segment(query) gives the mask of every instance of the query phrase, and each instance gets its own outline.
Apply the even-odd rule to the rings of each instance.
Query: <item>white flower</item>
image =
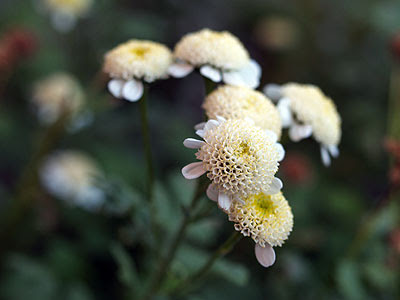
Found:
[[[185,76],[192,72],[195,68],[199,68],[201,74],[215,82],[223,81],[228,84],[255,88],[259,85],[259,81],[261,76],[261,69],[257,62],[249,58],[248,52],[237,38],[227,31],[218,32],[207,29],[185,35],[176,45],[174,51],[174,55],[176,62],[169,67],[169,74],[174,77],[180,78]]]
[[[235,223],[234,228],[245,236],[250,236],[256,244],[255,249],[256,256],[261,265],[268,267],[274,263],[275,259],[275,253],[272,247],[281,246],[288,237],[293,227],[293,215],[290,207],[287,201],[281,192],[272,195],[268,195],[261,193],[249,196],[238,201],[233,202],[228,212],[229,220]]]
[[[44,10],[49,12],[52,22],[54,27],[61,32],[67,32],[71,30],[75,25],[78,19],[79,18],[85,16],[88,12],[93,4],[93,0],[39,0],[40,2],[38,4],[41,10]]]
[[[281,86],[275,85],[268,85],[263,89],[267,96],[278,102],[277,108],[280,113],[283,127],[289,128],[289,137],[296,142],[308,137],[313,136],[315,140],[321,144],[321,157],[324,165],[329,166],[331,161],[330,156],[337,157],[339,154],[338,146],[341,136],[341,119],[332,100],[323,94],[321,90],[316,86],[296,83],[289,83]]]
[[[183,176],[188,179],[197,178],[205,173],[212,182],[207,191],[208,198],[217,202],[223,210],[228,210],[233,200],[242,198],[257,193],[276,194],[282,187],[282,181],[274,176],[278,169],[279,160],[283,158],[283,147],[277,143],[276,134],[270,131],[268,132],[256,126],[249,120],[226,120],[218,116],[216,120],[210,120],[197,126],[196,134],[203,138],[204,141],[190,138],[185,140],[184,144],[187,148],[198,149],[196,156],[200,161],[188,165],[182,169]]]
[[[101,177],[102,175],[96,164],[91,158],[80,152],[67,150],[54,153],[47,158],[40,169],[40,178],[43,185],[50,194],[72,204],[82,207],[91,211],[99,209],[103,204],[105,200],[105,194],[95,183],[96,178]]]
[[[255,125],[267,130],[273,131],[277,136],[278,140],[280,138],[282,129],[280,114],[274,104],[266,97],[262,93],[246,87],[223,85],[209,94],[206,98],[202,106],[204,109],[208,118],[214,119],[218,116],[224,117],[226,119],[244,119],[249,118],[254,121]]]
[[[59,72],[51,75],[35,83],[31,100],[37,112],[40,122],[47,125],[54,123],[63,113],[68,112],[74,117],[71,124],[73,126],[74,120],[78,119],[78,115],[84,103],[84,97],[82,89],[80,85],[75,78],[68,74]]]
[[[133,102],[137,101],[142,97],[144,89],[142,80],[149,83],[159,79],[164,79],[168,77],[167,71],[172,61],[172,55],[170,50],[164,45],[150,41],[131,40],[120,45],[108,52],[105,56],[103,70],[112,78],[108,84],[108,88],[111,94],[117,98],[122,98]]]

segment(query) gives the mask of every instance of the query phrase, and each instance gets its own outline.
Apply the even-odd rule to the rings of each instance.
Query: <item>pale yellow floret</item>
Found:
[[[73,77],[65,73],[56,73],[38,82],[34,85],[32,101],[39,110],[45,113],[49,121],[54,121],[66,110],[72,113],[77,112],[83,104],[83,93],[80,85]]]
[[[207,96],[203,105],[208,118],[214,119],[218,116],[222,116],[226,119],[242,119],[249,118],[253,120],[257,126],[275,132],[280,139],[282,128],[280,114],[273,103],[263,94],[250,88],[225,85],[212,92]]]
[[[305,124],[311,124],[314,138],[319,142],[325,145],[338,145],[341,137],[341,119],[334,103],[331,99],[324,95],[322,91],[317,86],[293,83],[289,83],[282,86],[282,94],[291,100],[290,107],[296,118]]]
[[[108,73],[110,77],[120,79],[129,80],[134,78],[139,79],[143,79],[148,82],[151,82],[157,79],[164,78],[167,76],[167,71],[172,61],[172,53],[167,47],[161,44],[150,41],[135,40],[131,40],[118,46],[107,53],[106,54],[103,68],[104,72]]]
[[[203,161],[208,177],[220,191],[232,196],[247,195],[257,193],[268,190],[278,168],[279,154],[274,141],[260,128],[248,121],[231,119],[212,129],[206,131],[204,137],[205,143],[196,154],[196,158]]]
[[[245,236],[251,236],[252,239],[263,247],[267,244],[271,246],[281,246],[288,237],[293,228],[293,215],[290,207],[287,201],[281,192],[273,195],[266,195],[262,193],[252,195],[244,199],[244,204],[236,200],[231,206],[229,212],[229,220],[235,222],[235,229],[240,232]]]
[[[185,35],[176,45],[174,51],[174,57],[197,67],[204,65],[208,65],[225,70],[234,70],[242,68],[249,63],[249,54],[240,41],[228,31],[218,32],[207,29],[203,29],[203,30]]]
[[[81,16],[87,13],[91,6],[93,2],[93,0],[44,0],[44,4],[46,5],[48,9],[55,12],[59,12],[66,13],[76,16]]]

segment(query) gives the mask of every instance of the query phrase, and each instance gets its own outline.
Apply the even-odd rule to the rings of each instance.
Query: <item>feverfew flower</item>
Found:
[[[248,118],[252,119],[257,126],[275,133],[278,139],[280,138],[282,128],[280,115],[277,109],[270,99],[264,96],[262,93],[249,88],[243,87],[224,85],[209,94],[206,98],[202,106],[205,111],[208,118],[214,119],[218,116],[224,117],[226,119],[244,119]]]
[[[197,178],[205,173],[212,182],[207,190],[207,194],[210,199],[217,202],[222,209],[228,211],[233,199],[241,199],[257,193],[276,194],[282,187],[282,182],[274,176],[278,169],[279,162],[283,157],[283,147],[277,143],[273,134],[269,134],[264,130],[256,126],[249,120],[226,120],[220,116],[215,120],[210,120],[204,124],[198,124],[196,133],[205,141],[189,138],[184,141],[186,148],[198,149],[196,156],[200,161],[185,166],[182,170],[183,176],[188,179]]]
[[[66,32],[72,29],[75,25],[78,19],[85,16],[89,11],[93,3],[93,0],[40,0],[40,8],[46,11],[50,14],[52,23],[56,29],[62,32]]]
[[[223,81],[228,84],[246,86],[252,88],[256,88],[259,84],[261,73],[261,68],[255,61],[250,59],[247,51],[239,40],[228,31],[218,32],[207,29],[203,30],[185,35],[176,45],[174,51],[174,56],[177,62],[169,68],[170,75],[178,78],[186,76],[194,70],[194,68],[199,68],[201,74],[215,82]]]
[[[40,178],[43,185],[50,194],[67,202],[84,208],[92,211],[96,210],[102,206],[105,200],[105,195],[102,190],[95,185],[96,178],[103,176],[96,164],[91,158],[80,152],[67,150],[54,153],[47,158],[40,169]]]
[[[334,102],[329,98],[317,87],[313,85],[293,83],[289,83],[281,86],[275,85],[267,85],[263,91],[272,99],[278,101],[277,107],[281,115],[283,127],[289,127],[289,137],[295,142],[312,135],[321,145],[321,155],[324,165],[329,166],[331,161],[330,156],[337,157],[339,154],[338,146],[341,136],[341,119],[338,113]]]
[[[281,246],[288,237],[293,228],[293,215],[290,207],[287,201],[284,197],[281,192],[271,195],[267,195],[263,193],[248,196],[242,201],[234,201],[231,206],[228,212],[229,220],[235,222],[235,230],[239,231],[245,236],[249,236],[256,242],[255,251],[256,257],[261,265],[265,267],[271,266],[275,261],[275,253],[272,247]]]
[[[131,40],[120,45],[105,54],[103,70],[111,77],[108,87],[109,91],[117,98],[123,98],[129,101],[137,101],[143,96],[143,81],[150,83],[158,79],[164,79],[168,76],[167,72],[172,60],[172,55],[170,50],[165,46],[156,42],[139,40]]]
[[[73,115],[76,115],[83,105],[84,97],[82,89],[79,83],[69,74],[60,72],[51,75],[35,83],[31,100],[37,112],[40,122],[47,125],[55,122],[63,113],[67,111]]]

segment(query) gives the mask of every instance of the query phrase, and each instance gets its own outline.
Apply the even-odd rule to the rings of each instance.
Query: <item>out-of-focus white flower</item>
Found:
[[[105,194],[100,188],[96,186],[96,180],[103,175],[94,161],[89,157],[82,153],[77,151],[67,150],[63,150],[55,153],[49,156],[44,162],[40,169],[40,178],[43,185],[50,194],[67,202],[84,208],[93,211],[99,209],[103,204],[105,200]]]
[[[46,11],[49,13],[54,27],[61,32],[66,32],[71,30],[75,25],[78,19],[85,16],[89,11],[93,4],[93,0],[38,0],[41,2],[39,4],[41,9]]]
[[[220,116],[215,120],[210,120],[206,123],[196,125],[196,134],[203,138],[203,141],[191,138],[185,139],[184,144],[187,148],[198,149],[196,156],[200,161],[185,166],[182,170],[183,176],[188,179],[198,178],[205,173],[212,182],[207,191],[207,195],[211,200],[216,201],[223,210],[228,211],[233,199],[241,199],[253,194],[263,193],[268,194],[276,194],[282,187],[282,181],[274,176],[278,169],[279,161],[283,156],[283,147],[276,141],[276,134],[264,130],[256,126],[253,121],[236,119],[226,120]]]
[[[111,94],[117,98],[123,98],[129,101],[138,101],[143,95],[143,81],[149,83],[159,79],[164,79],[168,77],[168,69],[172,61],[172,53],[167,47],[161,44],[150,41],[134,40],[130,40],[107,52],[105,56],[103,69],[111,78],[108,84],[108,88]]]
[[[64,113],[68,112],[75,118],[83,105],[84,101],[83,91],[79,83],[69,74],[60,72],[51,75],[35,83],[31,100],[37,112],[40,122],[47,125],[53,123]]]
[[[293,83],[289,83],[281,86],[275,85],[268,85],[263,89],[267,96],[278,102],[277,107],[281,115],[282,125],[289,128],[289,137],[296,142],[308,137],[313,136],[315,140],[321,144],[321,155],[324,165],[329,166],[331,162],[330,156],[337,157],[339,153],[338,145],[341,138],[341,119],[339,114],[333,101],[328,97],[317,87],[313,85]]]
[[[169,74],[174,77],[180,78],[185,76],[192,72],[195,68],[199,68],[201,74],[215,82],[223,81],[228,84],[242,86],[247,86],[251,88],[256,88],[259,84],[261,73],[261,69],[257,62],[249,58],[249,54],[240,41],[228,31],[218,32],[207,29],[185,35],[176,45],[174,51],[174,55],[176,62],[169,67]]]
[[[244,119],[248,118],[252,119],[257,126],[275,133],[278,139],[280,138],[282,129],[280,114],[274,104],[266,97],[262,93],[249,88],[243,87],[224,85],[209,94],[206,98],[202,106],[205,110],[206,114],[209,119],[215,119],[218,115],[226,119]]]
[[[249,236],[256,242],[255,253],[257,258],[261,265],[268,267],[274,263],[275,259],[275,253],[272,247],[281,246],[288,237],[293,228],[293,215],[290,207],[287,201],[281,192],[271,195],[267,195],[263,193],[248,196],[240,201],[234,201],[230,207],[228,212],[229,220],[235,223],[235,230],[239,231],[245,236]]]

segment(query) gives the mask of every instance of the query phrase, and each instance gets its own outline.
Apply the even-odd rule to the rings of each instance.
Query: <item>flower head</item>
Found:
[[[282,182],[273,176],[277,172],[283,149],[274,138],[249,120],[238,120],[234,119],[228,120],[218,117],[217,120],[211,120],[201,126],[196,133],[205,140],[186,139],[184,145],[189,148],[198,148],[196,155],[200,162],[190,164],[182,169],[183,175],[188,179],[196,178],[205,173],[212,182],[207,193],[212,200],[216,200],[222,209],[228,210],[233,199],[260,193],[274,194],[282,188]]]
[[[76,23],[78,18],[85,16],[89,11],[93,3],[93,0],[41,0],[40,5],[43,10],[48,11],[51,17],[51,21],[56,29],[62,32],[66,32],[70,30],[74,27]]]
[[[281,246],[288,237],[293,227],[293,215],[290,207],[287,201],[280,191],[273,195],[267,195],[262,193],[251,195],[241,201],[235,201],[231,206],[228,213],[229,220],[234,222],[235,230],[239,231],[245,236],[249,236],[255,241],[256,245],[255,250],[256,256],[261,265],[268,267],[274,263],[275,259],[275,253],[272,247]]]
[[[329,153],[335,157],[339,155],[338,146],[341,136],[341,119],[332,100],[325,95],[318,87],[312,85],[293,83],[289,83],[282,86],[271,85],[266,87],[265,91],[267,95],[279,101],[277,107],[281,114],[283,127],[289,127],[289,137],[295,142],[312,135],[321,145],[321,155],[325,165],[330,165],[330,159]]]
[[[223,81],[228,84],[248,86],[254,88],[258,86],[261,74],[261,70],[257,63],[249,58],[249,54],[242,44],[237,38],[227,31],[219,32],[213,31],[209,29],[204,29],[197,32],[187,34],[177,43],[174,50],[175,64],[171,65],[169,72],[173,77],[183,77],[190,73],[194,68],[199,68],[202,75],[216,82]]]
[[[42,183],[49,193],[56,197],[74,204],[91,210],[96,209],[103,204],[105,196],[102,190],[95,185],[96,178],[102,175],[95,162],[89,157],[82,153],[76,151],[66,150],[51,155],[46,159],[40,170],[40,178]]]
[[[270,130],[276,134],[279,140],[281,133],[281,127],[282,129],[280,115],[274,104],[260,92],[244,87],[238,87],[226,85],[218,88],[207,96],[203,104],[206,114],[211,120],[219,116],[223,117],[226,119],[244,119],[249,118],[253,120],[255,124],[263,129]]]
[[[74,77],[66,73],[55,73],[39,81],[34,85],[33,94],[31,100],[37,110],[39,119],[43,124],[49,124],[55,122],[65,111],[75,114],[79,111],[83,104],[83,92],[81,87]]]
[[[166,78],[168,69],[172,61],[172,55],[170,50],[164,45],[150,41],[134,40],[130,40],[109,51],[105,56],[103,69],[112,79],[109,83],[109,90],[116,98],[124,98],[131,101],[135,101],[139,100],[143,93],[143,85],[141,81],[152,82],[158,79]]]

